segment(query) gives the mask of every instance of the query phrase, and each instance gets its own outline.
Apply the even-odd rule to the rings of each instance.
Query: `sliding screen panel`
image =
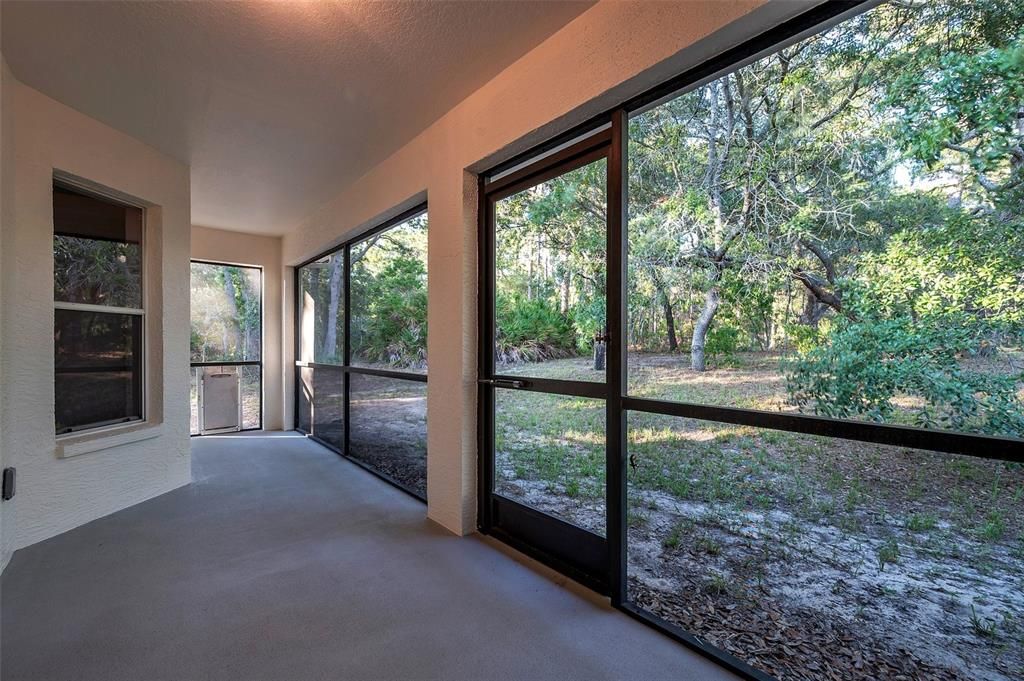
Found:
[[[262,349],[262,274],[261,268],[192,261],[190,282],[191,362],[211,362],[260,361]]]
[[[830,677],[881,678],[956,678],[951,669],[973,678],[1012,678],[1024,660],[1017,622],[1024,613],[1024,594],[1021,590],[1024,469],[1007,462],[639,412],[628,413],[628,595],[632,603],[778,678]]]
[[[261,427],[262,386],[261,381],[261,367],[257,365],[244,365],[235,367],[240,376],[241,401],[242,405],[242,430],[257,429]]]
[[[428,218],[425,212],[367,237],[351,246],[351,361],[353,366],[407,371],[426,373],[427,305],[427,242]]]
[[[425,382],[351,373],[350,378],[350,430],[348,455],[376,471],[422,498],[426,498],[427,431],[426,426],[427,386]]]
[[[558,395],[540,392],[497,389],[495,393],[494,493],[515,501],[602,536],[606,535],[605,472],[605,401],[597,399]]]
[[[298,286],[297,316],[300,330],[299,345],[297,349],[298,359],[305,362],[340,365],[344,360],[344,260],[343,251],[336,251],[299,268],[297,280]]]
[[[595,382],[605,381],[604,336],[606,332],[607,161],[603,158],[496,201],[494,211],[495,290],[494,295],[495,328],[494,347],[495,373],[542,378]]]
[[[341,451],[344,447],[344,373],[341,368],[318,366],[312,370],[312,380],[313,396],[312,400],[313,414],[312,435]]]
[[[1020,80],[993,64],[1020,49],[1020,14],[1006,5],[940,0],[916,5],[889,2],[640,113],[631,120],[629,134],[629,395],[643,398],[860,420],[964,433],[1024,439],[1024,246],[1021,141],[1018,107],[1005,98]]]

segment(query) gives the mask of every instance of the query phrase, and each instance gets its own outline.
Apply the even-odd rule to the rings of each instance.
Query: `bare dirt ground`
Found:
[[[426,384],[361,376],[358,389],[354,385],[350,399],[350,455],[425,498],[426,491]]]
[[[658,416],[629,414],[629,593],[636,603],[781,679],[1024,679],[1024,467],[1005,462]],[[604,427],[582,406],[522,405],[499,412],[499,492],[591,530],[603,534],[604,495],[586,492],[603,486],[603,476],[592,472],[594,431]],[[694,375],[679,356],[631,356],[631,393],[670,399],[761,408],[784,408],[784,379],[772,357],[757,356],[737,366]],[[591,370],[585,359],[516,367],[515,374],[569,377]]]

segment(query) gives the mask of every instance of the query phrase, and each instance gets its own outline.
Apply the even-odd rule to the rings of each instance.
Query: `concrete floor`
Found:
[[[734,677],[668,638],[614,610],[584,590],[479,538],[455,538],[425,519],[425,506],[311,441],[289,434],[193,439],[193,484],[17,552],[2,577],[2,668],[4,681],[94,679],[98,681],[368,679],[725,679]]]

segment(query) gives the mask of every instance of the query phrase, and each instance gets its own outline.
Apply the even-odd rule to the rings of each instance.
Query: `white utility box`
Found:
[[[204,368],[199,391],[199,429],[201,434],[208,434],[240,431],[242,422],[239,373],[232,368]]]

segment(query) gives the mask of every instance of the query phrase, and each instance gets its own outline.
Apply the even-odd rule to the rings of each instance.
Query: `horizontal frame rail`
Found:
[[[622,397],[622,405],[625,410],[687,418],[825,436],[857,441],[868,442],[974,456],[984,458],[1024,462],[1024,441],[989,436],[845,419],[839,419],[803,414],[776,412],[629,397]]]
[[[58,301],[54,301],[54,308],[60,310],[103,313],[110,314],[119,314],[141,316],[145,316],[145,310],[141,308],[123,307],[84,303],[77,303]]]
[[[600,133],[554,155],[550,158],[559,162],[559,164],[539,168],[531,166],[502,178],[486,188],[486,196],[489,201],[496,202],[532,187],[607,157],[611,138],[606,134]]]
[[[214,361],[194,362],[190,362],[190,367],[228,366],[259,366],[262,364],[262,360],[242,360],[240,361]]]
[[[332,370],[339,371],[348,374],[358,374],[413,381],[426,383],[429,379],[426,373],[417,373],[394,370],[389,370],[364,367],[312,362],[295,361],[295,366],[299,368],[306,368]]]
[[[608,398],[608,386],[603,382],[587,382],[541,378],[535,378],[528,376],[510,375],[497,373],[493,375],[493,380],[505,382],[519,383],[519,385],[510,386],[495,384],[495,388],[547,393],[568,396],[602,399]]]

